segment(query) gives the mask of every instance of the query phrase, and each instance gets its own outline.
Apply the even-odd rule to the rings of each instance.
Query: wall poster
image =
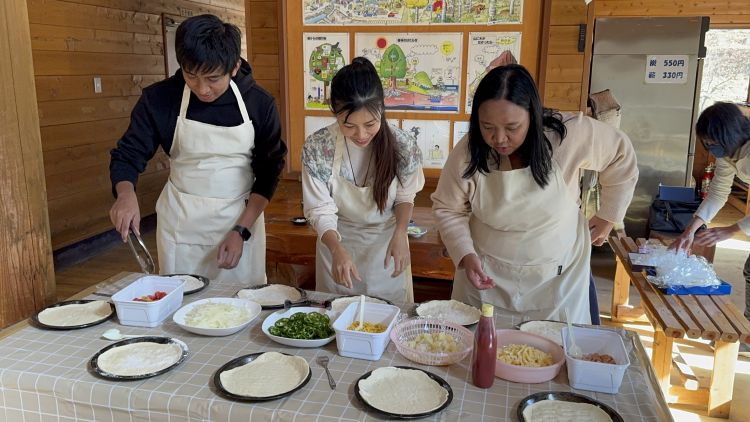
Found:
[[[520,59],[521,45],[521,32],[473,32],[469,34],[468,51],[468,68],[466,105],[465,112],[471,114],[472,101],[474,93],[481,79],[491,70],[500,65],[506,64],[502,54],[506,51],[510,51],[516,59]]]
[[[303,0],[303,24],[308,25],[414,25],[437,24],[467,24],[520,23],[523,15],[523,0]]]
[[[459,92],[461,64],[462,33],[395,33],[391,34],[373,33],[357,33],[355,37],[355,50],[357,55],[365,56],[373,62],[383,82],[386,108],[396,110],[419,111],[458,112]]]
[[[423,168],[442,169],[448,156],[450,148],[450,121],[446,120],[410,120],[404,119],[402,122],[402,129],[415,137],[423,155]]]
[[[470,125],[468,121],[453,121],[453,130],[452,145],[455,147],[456,144],[461,141],[464,135],[468,134]]]
[[[304,102],[306,110],[328,109],[330,83],[337,71],[344,66],[349,63],[349,33],[303,33],[303,61],[305,65],[304,78]]]

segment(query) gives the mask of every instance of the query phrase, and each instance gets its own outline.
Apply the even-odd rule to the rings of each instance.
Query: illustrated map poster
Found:
[[[303,33],[303,61],[305,65],[304,82],[305,109],[328,109],[330,83],[337,71],[344,66],[349,63],[349,33]]]
[[[402,121],[402,129],[415,137],[423,155],[423,168],[442,169],[448,156],[450,148],[450,121],[444,120],[408,120],[406,119]]]
[[[414,25],[437,24],[463,24],[520,23],[523,13],[523,0],[303,0],[303,21],[305,25]]]
[[[368,33],[356,33],[355,48],[356,54],[366,57],[372,61],[383,82],[386,108],[395,110],[422,111],[458,112],[462,39],[462,33],[400,33],[390,34]]]
[[[469,34],[468,51],[468,68],[466,104],[465,112],[470,114],[474,94],[479,83],[482,79],[489,71],[498,66],[504,64],[501,56],[503,52],[510,51],[516,59],[520,59],[521,45],[521,32],[476,32]]]

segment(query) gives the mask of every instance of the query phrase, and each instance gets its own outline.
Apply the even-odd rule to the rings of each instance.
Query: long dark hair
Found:
[[[704,110],[700,115],[696,123],[695,129],[697,136],[703,140],[710,140],[722,146],[728,155],[732,155],[750,139],[750,118],[744,115],[738,106],[734,104],[726,102],[717,102]]]
[[[192,17],[185,20],[178,26],[175,36],[175,50],[177,60],[182,69],[192,73],[207,73],[219,70],[225,75],[229,73],[236,66],[240,59],[241,49],[241,33],[238,27],[232,24],[224,22],[214,15],[205,14]]]
[[[529,72],[522,65],[510,64],[493,68],[481,81],[474,96],[470,120],[469,137],[470,161],[463,175],[464,178],[469,178],[478,171],[483,174],[489,173],[488,157],[499,163],[499,154],[486,143],[481,133],[478,114],[480,106],[487,100],[506,100],[528,111],[530,119],[530,125],[524,141],[518,150],[525,162],[529,164],[533,176],[537,184],[542,188],[547,185],[552,167],[552,146],[544,131],[546,127],[558,133],[562,140],[566,134],[566,129],[558,112],[543,107],[535,84]]]
[[[351,64],[343,67],[335,75],[331,83],[330,107],[335,116],[343,115],[345,122],[353,112],[365,109],[380,120],[380,128],[372,140],[373,148],[375,173],[373,187],[373,198],[382,214],[385,210],[389,187],[395,176],[402,183],[397,171],[399,165],[403,159],[398,152],[395,136],[390,129],[385,116],[384,92],[381,81],[372,63],[364,57],[356,57]]]

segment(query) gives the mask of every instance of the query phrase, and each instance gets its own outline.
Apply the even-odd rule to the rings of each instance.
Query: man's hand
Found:
[[[489,289],[495,287],[495,283],[489,276],[485,274],[482,268],[480,258],[475,254],[473,253],[465,256],[460,262],[459,267],[463,267],[469,280],[477,289],[482,290]]]
[[[115,228],[120,234],[123,242],[126,242],[129,235],[130,228],[132,227],[136,234],[139,234],[140,214],[137,196],[131,182],[119,182],[116,186],[118,195],[116,200],[109,212],[110,218]]]
[[[229,232],[221,244],[219,245],[217,257],[217,264],[219,268],[232,269],[236,267],[242,255],[244,242],[241,236],[238,232],[233,230]]]

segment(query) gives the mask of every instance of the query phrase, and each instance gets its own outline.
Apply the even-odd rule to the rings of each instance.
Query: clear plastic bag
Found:
[[[656,275],[648,275],[648,280],[659,287],[671,287],[675,286],[696,287],[700,287],[717,286],[721,284],[712,266],[703,256],[693,255],[688,256],[685,251],[676,252],[667,249],[664,245],[649,241],[646,246],[652,262],[656,269]]]

